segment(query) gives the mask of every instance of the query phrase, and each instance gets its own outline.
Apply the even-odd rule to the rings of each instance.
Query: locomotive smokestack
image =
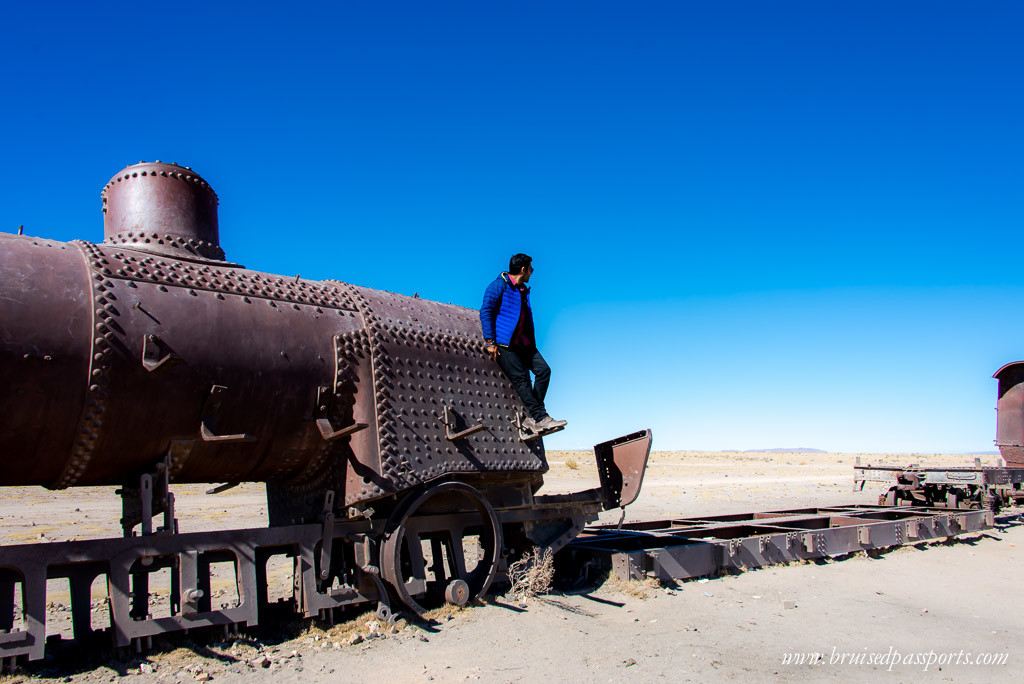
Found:
[[[217,210],[218,198],[207,182],[189,168],[157,161],[152,163],[143,162],[127,167],[110,180],[101,193],[104,216],[104,244],[124,245],[132,248],[172,257],[224,261],[225,255],[220,247]]]

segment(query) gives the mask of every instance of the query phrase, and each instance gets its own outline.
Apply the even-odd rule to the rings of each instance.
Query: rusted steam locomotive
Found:
[[[186,167],[157,162],[129,166],[103,188],[104,241],[68,243],[0,233],[0,452],[5,456],[0,485],[84,486],[118,484],[123,501],[123,538],[0,547],[0,658],[44,655],[46,578],[69,579],[75,641],[94,638],[88,593],[96,577],[108,578],[112,635],[117,646],[136,645],[158,633],[203,626],[255,624],[273,608],[267,596],[266,561],[280,555],[295,559],[293,607],[304,615],[329,617],[334,609],[370,600],[387,619],[393,597],[415,612],[443,600],[460,604],[483,592],[505,572],[509,558],[533,546],[558,550],[602,510],[628,505],[638,494],[651,442],[646,430],[595,446],[602,486],[570,495],[537,495],[547,468],[542,440],[523,428],[524,408],[503,373],[484,353],[476,311],[333,281],[318,282],[251,271],[228,261],[218,242],[217,195],[200,176]],[[267,528],[189,533],[177,527],[172,483],[217,483],[221,488],[242,482],[266,482],[270,520]],[[232,563],[238,586],[238,605],[216,608],[210,598],[210,566]],[[152,618],[147,602],[150,574],[170,568],[173,588],[169,616]]]

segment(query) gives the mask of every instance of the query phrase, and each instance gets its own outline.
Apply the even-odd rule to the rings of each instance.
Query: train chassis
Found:
[[[445,603],[461,605],[485,593],[495,581],[505,580],[509,561],[536,547],[558,552],[604,510],[630,504],[638,495],[651,444],[650,431],[641,431],[594,447],[602,486],[576,493],[557,495],[535,495],[536,479],[528,474],[484,474],[432,483],[369,507],[351,508],[347,519],[336,519],[334,493],[326,492],[320,523],[245,529],[181,533],[174,515],[174,498],[160,469],[141,477],[137,488],[121,488],[126,537],[4,546],[0,547],[0,657],[8,668],[20,657],[42,659],[48,646],[102,644],[141,651],[157,635],[204,627],[222,627],[226,633],[263,624],[278,616],[296,614],[333,623],[335,611],[363,604],[375,607],[378,619],[393,622],[398,609],[418,614]],[[47,580],[66,578],[70,592],[71,640],[46,634]],[[293,567],[291,597],[272,600],[268,564],[274,557],[290,559]],[[212,586],[215,566],[230,568],[238,600],[216,606]],[[110,628],[94,629],[96,615],[90,592],[95,580],[106,577]],[[165,596],[151,591],[151,577],[168,569],[171,589]],[[166,599],[166,605],[154,606],[154,599]]]
[[[1024,467],[1012,465],[984,466],[976,459],[973,467],[924,467],[918,464],[897,467],[862,465],[858,456],[854,471],[854,491],[862,490],[867,482],[891,483],[890,488],[878,498],[879,505],[898,506],[920,506],[955,509],[979,509],[997,512],[1004,506],[1024,497]]]

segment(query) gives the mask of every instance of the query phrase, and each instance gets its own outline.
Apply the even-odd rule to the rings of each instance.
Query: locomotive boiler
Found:
[[[117,485],[122,498],[124,538],[0,547],[0,656],[42,657],[46,578],[65,577],[70,581],[76,640],[97,637],[89,622],[88,588],[98,576],[108,578],[113,641],[123,647],[162,632],[211,625],[256,624],[269,609],[265,563],[274,554],[295,559],[295,593],[289,605],[310,617],[369,600],[388,618],[393,598],[417,613],[440,600],[463,604],[503,575],[509,559],[533,546],[557,551],[602,510],[627,505],[638,495],[650,446],[650,431],[638,432],[595,446],[602,486],[568,495],[538,495],[547,466],[542,438],[524,428],[525,410],[510,383],[485,353],[476,311],[331,280],[320,281],[256,272],[230,261],[218,242],[217,196],[206,181],[187,167],[158,162],[133,165],[114,176],[102,191],[104,240],[65,242],[0,233],[0,453],[4,458],[0,486],[35,485],[58,489],[90,485]],[[266,482],[269,516],[267,528],[210,533],[181,531],[175,517],[172,484],[213,483],[220,489],[242,482]],[[234,565],[239,588],[238,604],[217,610],[210,602],[209,566],[220,561]],[[169,617],[152,618],[146,606],[149,575],[168,567],[174,578]],[[478,549],[473,559],[465,550],[470,540]],[[19,630],[15,605],[24,611]]]

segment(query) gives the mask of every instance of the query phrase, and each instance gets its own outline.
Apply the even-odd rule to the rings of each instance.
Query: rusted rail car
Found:
[[[980,459],[976,458],[972,466],[943,467],[912,464],[905,466],[874,466],[857,461],[854,471],[854,488],[862,490],[867,482],[890,483],[890,488],[879,497],[879,504],[894,506],[909,505],[961,509],[986,509],[998,511],[1001,507],[1024,499],[1024,362],[1019,361],[1007,364],[997,370],[993,377],[998,380],[996,442],[1004,461],[995,466],[983,466]]]
[[[890,483],[890,488],[879,496],[879,505],[900,506],[914,505],[939,508],[962,509],[984,509],[998,512],[1002,506],[1014,503],[1018,499],[1024,496],[1024,467],[1004,466],[982,466],[978,459],[973,466],[943,467],[927,467],[916,464],[905,466],[876,466],[860,463],[859,459],[854,468],[854,490],[862,490],[867,482]]]
[[[104,240],[64,242],[0,233],[0,452],[4,457],[0,486],[39,485],[53,489],[117,484],[123,503],[123,538],[0,547],[0,658],[41,658],[45,652],[46,579],[68,578],[75,640],[112,639],[117,646],[139,646],[152,635],[196,627],[258,624],[274,607],[267,594],[267,560],[279,555],[294,559],[294,591],[286,606],[304,615],[330,617],[334,609],[374,601],[383,619],[397,606],[418,612],[441,600],[461,604],[482,593],[505,572],[509,558],[535,546],[559,550],[603,510],[627,505],[637,497],[650,448],[650,431],[639,431],[594,447],[602,486],[569,495],[538,495],[547,466],[542,438],[523,428],[524,408],[506,378],[485,353],[474,310],[347,284],[254,272],[228,260],[219,242],[216,195],[206,181],[188,168],[159,162],[132,165],[113,177],[103,190]],[[190,533],[174,516],[174,483],[213,483],[220,489],[242,482],[266,482],[269,516],[267,528]],[[236,605],[216,606],[210,597],[211,566],[230,565],[238,588]],[[110,629],[94,630],[89,588],[105,577],[110,597]],[[167,569],[172,575],[167,615],[152,617],[150,577]]]

